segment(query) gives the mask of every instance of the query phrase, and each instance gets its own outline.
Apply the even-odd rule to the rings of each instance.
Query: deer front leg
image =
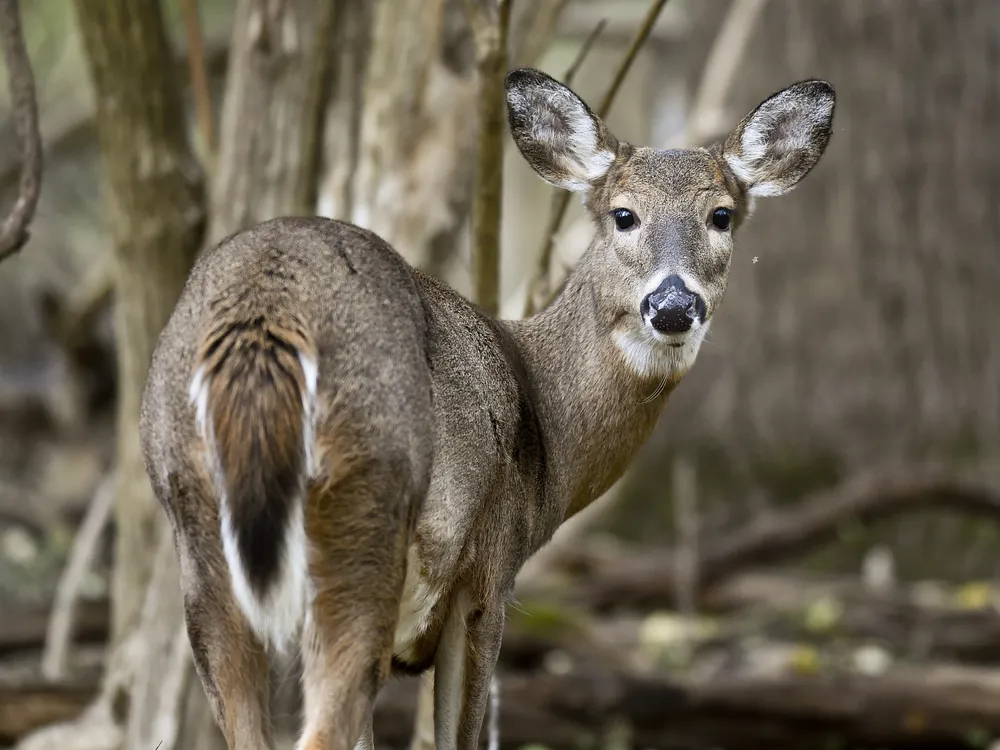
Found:
[[[435,703],[435,738],[437,750],[476,750],[489,700],[490,685],[500,649],[504,620],[504,606],[499,602],[473,611],[459,596],[452,606],[444,625],[435,663],[434,693]]]

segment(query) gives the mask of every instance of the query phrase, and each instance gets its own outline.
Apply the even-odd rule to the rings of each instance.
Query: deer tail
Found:
[[[219,494],[222,543],[236,600],[255,632],[264,642],[283,650],[298,631],[305,613],[308,579],[303,505],[305,485],[310,469],[318,369],[316,348],[300,320],[273,321],[257,318],[218,321],[208,332],[197,355],[189,393]]]

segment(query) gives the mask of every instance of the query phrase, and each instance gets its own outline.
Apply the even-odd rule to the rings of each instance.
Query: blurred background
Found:
[[[524,572],[501,656],[501,742],[505,748],[987,748],[1000,734],[1000,505],[1000,6],[992,0],[669,0],[627,74],[606,122],[619,139],[661,147],[706,145],[724,135],[765,96],[801,78],[825,77],[839,93],[833,139],[817,169],[788,197],[761,201],[737,239],[727,297],[695,367],[673,396],[656,432],[629,473],[599,503],[568,525]],[[158,616],[174,627],[154,637],[144,594],[162,553],[162,522],[138,471],[129,418],[156,330],[137,343],[135,311],[159,293],[167,314],[192,250],[168,245],[147,257],[113,209],[128,178],[108,182],[114,116],[95,90],[94,50],[111,15],[82,0],[38,0],[21,8],[38,92],[46,167],[30,243],[0,268],[0,746],[70,747],[35,730],[79,719],[92,704],[109,709],[84,747],[213,747],[214,738],[188,663],[177,701],[150,697],[149,677],[114,681],[114,658],[132,635],[166,661],[179,613],[165,604]],[[193,247],[274,215],[314,211],[370,226],[417,264],[471,295],[469,216],[475,161],[476,43],[460,0],[164,0],[147,11],[166,33],[155,81],[178,93],[175,116],[194,164],[188,195],[200,210]],[[534,65],[561,79],[576,62],[573,89],[594,106],[603,97],[651,7],[648,0],[513,0],[509,65]],[[549,227],[554,191],[533,174],[504,133],[501,304],[504,317],[521,316]],[[415,686],[403,680],[386,691],[375,726],[380,748],[410,745]],[[556,235],[543,286],[556,287],[588,244],[591,229],[574,199]],[[20,156],[6,88],[0,95],[0,207],[16,195]],[[290,668],[278,675],[277,723],[294,727],[297,698]],[[170,742],[156,738],[151,717],[175,716]],[[111,52],[103,65],[127,73],[130,61]],[[260,15],[271,47],[251,35]],[[158,214],[154,192],[135,211]],[[319,127],[292,132],[320,109]]]

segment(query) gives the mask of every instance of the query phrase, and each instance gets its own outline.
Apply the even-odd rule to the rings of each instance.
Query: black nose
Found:
[[[682,333],[689,330],[695,320],[704,321],[706,306],[701,296],[689,290],[678,275],[671,275],[665,279],[661,285],[641,301],[640,312],[644,319],[648,319],[656,330],[663,333]]]

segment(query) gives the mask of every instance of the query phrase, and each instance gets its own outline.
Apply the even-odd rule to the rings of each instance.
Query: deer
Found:
[[[818,163],[831,137],[836,91],[824,80],[803,80],[768,97],[712,147],[664,150],[619,141],[576,93],[540,70],[520,67],[505,75],[508,128],[521,155],[544,181],[580,195],[594,227],[593,240],[549,307],[524,320],[496,320],[442,282],[413,267],[376,234],[353,224],[318,216],[270,219],[225,238],[198,258],[154,350],[141,403],[140,433],[146,471],[173,530],[187,630],[197,673],[230,750],[273,748],[268,713],[268,662],[277,651],[301,657],[302,722],[296,750],[373,749],[373,703],[388,678],[434,670],[434,738],[439,750],[477,749],[516,574],[566,519],[581,511],[620,478],[656,424],[670,395],[692,367],[727,288],[734,234],[750,215],[756,198],[786,194]]]

